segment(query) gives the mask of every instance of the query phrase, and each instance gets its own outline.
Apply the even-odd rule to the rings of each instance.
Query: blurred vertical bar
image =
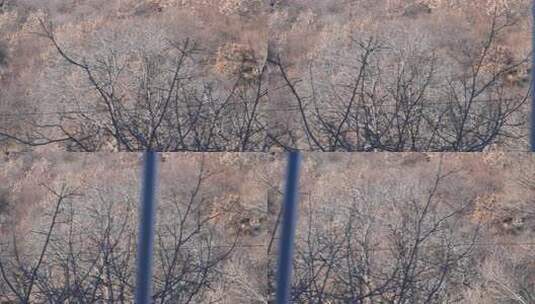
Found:
[[[532,9],[531,7],[532,13],[532,43],[531,74],[531,96],[532,100],[531,105],[531,115],[530,119],[531,123],[530,136],[530,150],[535,153],[535,92],[534,94],[535,88],[535,71],[534,67],[535,63],[535,0],[534,0],[532,4]]]
[[[136,293],[136,304],[147,304],[152,303],[152,264],[153,244],[154,234],[156,202],[155,198],[157,173],[157,162],[158,156],[156,152],[149,151],[144,153],[144,163],[141,199],[141,205],[139,211],[139,234],[138,239],[137,262]]]
[[[279,260],[277,276],[276,304],[285,304],[289,302],[291,285],[292,267],[295,232],[297,219],[298,189],[299,178],[300,158],[299,152],[293,152],[289,153],[287,176],[283,206],[283,214],[280,238]]]

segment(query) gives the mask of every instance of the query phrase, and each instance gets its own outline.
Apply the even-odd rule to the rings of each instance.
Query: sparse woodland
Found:
[[[535,226],[533,203],[534,161],[527,155],[512,155],[398,154],[309,154],[304,160],[292,295],[293,303],[531,303],[535,294],[533,271],[533,233]],[[60,153],[39,154],[31,153],[11,156],[3,161],[2,183],[10,190],[2,190],[3,207],[1,217],[0,300],[9,303],[132,303],[137,220],[138,186],[139,154],[107,154],[95,155]],[[165,154],[162,160],[157,222],[154,286],[155,303],[268,303],[272,300],[285,155],[209,153],[205,154]]]
[[[529,84],[529,1],[474,1],[470,3],[397,1],[302,2],[227,1],[190,3],[186,1],[109,1],[106,12],[98,13],[98,0],[59,2],[5,1],[0,18],[4,37],[0,43],[0,69],[2,80],[0,140],[5,151],[31,150],[44,147],[62,151],[139,151],[149,149],[161,151],[274,151],[296,149],[307,151],[526,151]]]
[[[71,164],[64,166],[81,169],[71,174],[52,169],[51,175],[59,174],[56,178],[45,176],[27,179],[26,174],[36,174],[36,166],[47,165],[38,161],[26,168],[16,167],[4,173],[14,176],[21,174],[19,182],[10,184],[13,188],[31,186],[36,188],[35,200],[24,201],[25,191],[12,190],[6,193],[9,210],[3,211],[0,263],[0,301],[6,303],[132,303],[135,289],[135,266],[138,205],[138,180],[136,171],[139,160],[136,154],[105,158],[106,166],[87,167],[80,153],[70,161],[59,160]],[[263,224],[266,220],[265,191],[253,191],[246,193],[247,188],[240,189],[238,184],[251,185],[235,172],[228,179],[223,178],[241,161],[201,155],[168,159],[162,164],[161,177],[173,182],[160,184],[155,242],[153,300],[157,303],[219,303],[224,302],[261,303],[266,279],[266,260],[263,255]],[[106,167],[115,162],[119,164],[114,172],[106,172]],[[94,156],[90,156],[86,161],[99,160]],[[27,204],[31,211],[20,206]]]
[[[274,303],[276,266],[286,151],[304,151],[291,294],[292,303],[417,304],[422,303],[535,304],[535,201],[535,163],[528,151],[531,56],[530,0],[120,0],[0,0],[0,281],[0,304],[91,303],[134,303],[141,151],[161,151],[153,280],[153,302],[162,304],[227,303]],[[432,153],[428,152],[488,152],[492,153]]]

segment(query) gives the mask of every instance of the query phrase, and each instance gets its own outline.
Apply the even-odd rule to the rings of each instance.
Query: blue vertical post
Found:
[[[299,152],[290,152],[288,162],[287,177],[284,196],[283,207],[283,213],[280,237],[279,260],[277,276],[276,304],[285,304],[289,302],[291,285],[293,253],[298,207],[298,187],[299,179],[300,157]]]
[[[530,151],[535,152],[535,92],[535,67],[534,69],[535,63],[535,1],[533,1],[532,8],[532,47],[531,70],[531,96],[532,100],[531,105],[531,114],[530,121],[531,119],[530,138]]]
[[[141,205],[139,209],[139,229],[137,255],[136,299],[136,304],[147,304],[152,303],[152,266],[153,246],[156,204],[155,196],[156,192],[157,174],[157,163],[158,156],[156,152],[149,151],[144,153],[144,164],[142,180]]]

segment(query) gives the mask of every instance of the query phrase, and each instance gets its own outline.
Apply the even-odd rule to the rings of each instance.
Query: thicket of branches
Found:
[[[267,151],[280,148],[319,151],[482,151],[493,145],[503,146],[526,139],[528,85],[522,75],[527,74],[528,58],[518,59],[503,52],[500,42],[516,23],[508,14],[496,11],[490,20],[487,31],[480,41],[473,41],[449,55],[439,48],[416,45],[400,45],[383,35],[363,33],[353,37],[352,45],[346,52],[352,56],[325,65],[320,61],[310,63],[306,75],[294,75],[292,64],[270,47],[267,62],[256,62],[257,68],[251,68],[248,56],[243,55],[242,69],[226,83],[213,80],[206,71],[209,62],[201,43],[188,39],[177,41],[161,38],[150,43],[164,45],[155,51],[139,45],[135,47],[121,46],[119,42],[109,41],[88,54],[78,54],[68,43],[57,39],[52,25],[43,21],[40,35],[50,43],[66,68],[63,77],[55,80],[60,92],[51,100],[44,98],[42,102],[58,105],[59,110],[45,115],[22,113],[16,116],[25,131],[0,130],[0,140],[31,146],[54,144],[69,151],[136,151],[149,149],[163,151]],[[345,76],[333,82],[327,77],[332,69]]]
[[[525,125],[524,106],[528,97],[527,81],[516,76],[527,70],[528,58],[517,60],[501,48],[498,42],[515,23],[507,14],[495,11],[484,37],[479,41],[465,41],[466,45],[459,47],[451,58],[438,48],[419,45],[418,41],[402,45],[400,41],[387,36],[380,38],[372,34],[367,37],[353,37],[352,46],[346,55],[328,62],[310,62],[308,76],[297,79],[291,77],[287,67],[290,63],[276,57],[270,61],[279,69],[280,79],[277,83],[283,83],[297,113],[297,129],[282,130],[287,147],[297,147],[307,150],[330,151],[480,151],[491,145],[522,139],[525,135]],[[334,82],[325,73],[341,70],[344,75]]]
[[[78,58],[62,48],[56,39],[50,25],[42,22],[42,36],[49,40],[66,63],[72,67],[82,82],[77,90],[90,93],[79,96],[61,96],[69,102],[66,108],[55,115],[25,119],[34,131],[24,136],[5,135],[25,144],[40,145],[61,142],[68,151],[98,151],[104,149],[106,144],[116,151],[137,151],[146,149],[164,151],[266,151],[265,137],[259,135],[265,128],[264,113],[259,111],[261,102],[266,94],[264,71],[259,71],[253,79],[244,79],[239,75],[228,90],[222,92],[210,82],[199,79],[200,72],[194,63],[199,60],[198,48],[195,42],[188,40],[179,42],[167,41],[159,53],[131,50],[121,53],[111,45],[104,50],[104,54],[89,58]]]
[[[377,188],[354,192],[352,202],[347,202],[340,208],[332,206],[318,210],[308,209],[297,245],[293,299],[301,303],[447,303],[458,301],[462,296],[457,293],[478,274],[474,264],[475,246],[478,236],[477,229],[463,231],[461,224],[469,206],[468,202],[442,202],[436,195],[448,175],[439,172],[433,184],[423,193],[415,193],[412,198],[403,194],[384,196],[373,193]],[[383,200],[379,206],[377,199]]]
[[[446,171],[440,168],[435,176],[415,184],[408,180],[390,182],[383,180],[383,184],[367,184],[363,186],[334,187],[341,190],[335,195],[330,194],[323,196],[316,190],[314,195],[302,194],[293,268],[292,301],[296,303],[476,303],[530,303],[535,294],[531,286],[534,278],[527,273],[533,270],[531,249],[533,243],[527,238],[524,244],[521,238],[500,238],[475,216],[474,193],[470,191],[465,193],[455,185],[459,179],[458,171]],[[269,287],[274,297],[276,255],[276,249],[272,249]],[[521,213],[531,212],[531,207],[526,207]],[[450,193],[456,189],[462,193]]]
[[[87,189],[82,191],[65,186],[59,190],[49,189],[53,204],[46,206],[45,215],[37,222],[32,224],[31,232],[27,235],[22,235],[13,229],[12,237],[3,239],[0,249],[0,302],[10,303],[132,303],[135,291],[135,266],[137,234],[137,197],[131,197],[127,192],[110,189]],[[222,213],[212,213],[203,195],[208,173],[201,168],[191,186],[162,197],[159,203],[154,255],[153,297],[154,303],[201,303],[221,301],[215,290],[227,280],[223,266],[235,255],[241,233],[228,234],[225,240],[215,231],[214,222]]]
[[[295,303],[530,303],[535,296],[533,269],[533,232],[535,228],[535,214],[530,196],[535,189],[530,161],[521,162],[525,173],[520,182],[528,193],[519,195],[516,183],[501,176],[496,180],[486,174],[501,170],[501,164],[489,171],[478,162],[458,162],[448,168],[413,163],[395,169],[375,170],[388,168],[381,156],[374,159],[365,158],[373,164],[334,170],[329,161],[307,162],[307,168],[317,167],[311,172],[332,171],[329,176],[302,176],[309,184],[303,185],[300,202],[293,270],[292,297]],[[184,159],[177,174],[173,168],[166,168],[158,210],[154,262],[154,303],[268,303],[273,299],[277,246],[277,229],[280,224],[280,173],[261,173],[257,184],[247,184],[247,191],[260,192],[269,188],[267,199],[269,218],[264,218],[265,211],[250,207],[263,203],[263,195],[248,196],[244,191],[235,197],[232,189],[240,174],[215,174],[214,166],[224,166],[220,157],[216,163],[200,167],[190,158]],[[48,197],[32,207],[30,218],[10,225],[18,219],[7,212],[21,202],[16,192],[0,191],[0,214],[2,239],[0,243],[0,303],[131,303],[135,288],[135,264],[138,196],[126,173],[103,176],[103,164],[93,179],[115,178],[115,184],[103,182],[77,188],[46,187]],[[246,177],[259,168],[282,168],[281,162],[252,157],[246,164],[231,162],[229,168],[240,167]],[[494,190],[507,196],[494,201],[486,196]],[[508,176],[514,170],[509,167],[503,175]],[[480,168],[483,172],[473,173],[473,168]],[[246,203],[249,211],[239,206]]]

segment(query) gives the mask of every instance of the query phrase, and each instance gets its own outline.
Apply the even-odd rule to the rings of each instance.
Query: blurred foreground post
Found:
[[[299,178],[300,156],[299,152],[290,152],[289,157],[287,175],[284,197],[282,223],[280,235],[279,262],[277,275],[276,304],[284,304],[288,303],[290,296],[291,278],[295,232],[297,219],[298,188]]]
[[[535,96],[534,92],[535,86],[534,87],[535,81],[535,71],[534,67],[535,63],[535,0],[534,0],[532,6],[532,43],[531,78],[531,96],[532,100],[531,107],[531,115],[530,119],[531,123],[530,130],[530,151],[535,152]]]
[[[142,179],[141,203],[139,211],[139,228],[137,256],[136,298],[136,304],[147,304],[152,303],[152,264],[153,246],[155,219],[156,202],[155,197],[157,173],[157,160],[158,156],[156,152],[147,151],[144,156],[144,165]]]

